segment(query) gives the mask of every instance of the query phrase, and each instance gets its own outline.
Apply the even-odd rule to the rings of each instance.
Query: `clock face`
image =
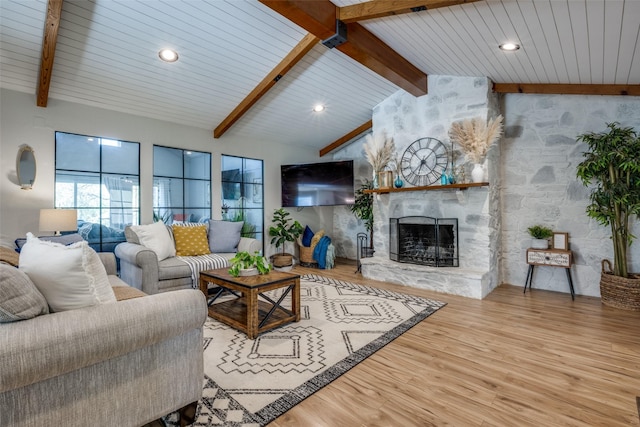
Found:
[[[417,186],[426,186],[437,182],[440,178],[444,169],[447,167],[448,161],[447,149],[439,140],[428,137],[415,140],[403,153],[401,164],[402,173],[406,181],[411,184]]]

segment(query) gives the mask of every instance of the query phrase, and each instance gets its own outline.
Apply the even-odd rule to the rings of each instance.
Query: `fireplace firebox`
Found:
[[[420,216],[411,216],[399,218],[389,218],[389,255],[391,260],[399,262],[438,267],[459,267],[458,242],[458,220],[454,218],[435,218]]]

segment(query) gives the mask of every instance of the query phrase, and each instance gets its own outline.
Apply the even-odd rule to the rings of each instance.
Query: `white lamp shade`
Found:
[[[73,209],[41,209],[40,214],[39,229],[42,231],[51,231],[55,232],[64,231],[73,231],[77,230],[77,210]]]

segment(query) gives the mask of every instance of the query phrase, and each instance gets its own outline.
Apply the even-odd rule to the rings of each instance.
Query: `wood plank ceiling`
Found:
[[[64,0],[48,96],[59,99],[205,128],[221,134],[267,142],[276,141],[327,149],[347,134],[358,130],[371,119],[371,108],[400,88],[420,95],[420,77],[428,74],[489,76],[498,91],[637,94],[640,77],[640,0],[442,0],[361,2],[357,0],[269,1],[224,1],[214,0],[151,2],[142,1]],[[51,51],[42,43],[47,13],[47,0],[1,0],[0,5],[0,87],[32,93],[51,69],[40,70],[40,58]],[[347,21],[348,42],[331,50],[316,42],[335,32],[330,11]],[[167,46],[177,49],[181,59],[175,64],[164,64],[156,58],[159,48]],[[500,52],[496,45],[511,39],[523,46],[518,52]],[[315,103],[324,103],[328,109],[320,115],[310,111]],[[314,12],[323,15],[315,24],[308,24]],[[38,93],[39,106],[44,94]]]

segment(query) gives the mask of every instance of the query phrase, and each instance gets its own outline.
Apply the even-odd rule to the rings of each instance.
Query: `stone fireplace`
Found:
[[[389,218],[389,256],[392,261],[436,267],[459,267],[458,250],[458,221],[454,218],[435,218],[420,216],[416,217]]]
[[[484,165],[486,186],[472,187],[465,189],[432,187],[427,189],[413,190],[407,185],[401,191],[375,194],[373,206],[374,219],[373,236],[375,256],[361,259],[362,275],[367,278],[384,281],[451,294],[482,299],[498,285],[500,273],[500,228],[501,219],[500,198],[501,174],[498,168],[500,161],[500,149],[490,149]],[[417,98],[401,90],[373,109],[373,133],[385,132],[394,139],[396,149],[400,154],[417,138],[434,137],[447,146],[456,166],[464,167],[469,177],[471,167],[456,147],[452,147],[447,134],[452,122],[466,118],[481,117],[487,119],[499,113],[498,96],[491,90],[491,82],[485,78],[429,76],[428,95]],[[457,248],[442,261],[414,263],[393,261],[401,243],[391,243],[390,234],[394,232],[391,219],[417,217],[442,218],[456,218],[456,232],[451,232],[445,227],[441,231],[455,236]],[[436,249],[425,249],[426,260],[431,259]],[[437,251],[447,252],[442,242],[436,242]],[[436,234],[437,227],[432,229],[432,234]],[[422,235],[428,237],[429,231]]]

